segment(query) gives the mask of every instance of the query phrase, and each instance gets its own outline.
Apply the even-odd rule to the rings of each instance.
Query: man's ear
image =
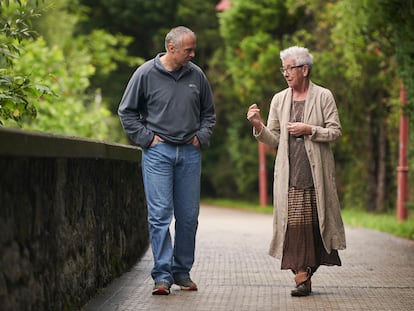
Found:
[[[168,52],[174,52],[175,51],[175,47],[173,43],[172,44],[171,42],[167,44]]]

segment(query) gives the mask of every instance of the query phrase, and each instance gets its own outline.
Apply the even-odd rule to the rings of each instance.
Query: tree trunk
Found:
[[[386,138],[385,121],[382,117],[379,122],[378,141],[378,148],[377,152],[378,156],[377,161],[378,165],[377,166],[377,174],[376,205],[375,210],[378,212],[384,211],[385,207],[386,180]]]
[[[375,129],[376,125],[374,121],[375,117],[370,114],[367,118],[368,129],[367,132],[367,157],[366,161],[368,170],[368,178],[367,182],[368,182],[367,188],[368,193],[367,200],[367,211],[372,212],[376,211],[377,185],[377,160],[376,162],[377,145],[376,147],[377,142],[376,137],[377,137]]]

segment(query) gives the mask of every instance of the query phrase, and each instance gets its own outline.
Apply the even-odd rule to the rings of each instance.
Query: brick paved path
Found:
[[[216,311],[319,310],[414,310],[414,241],[397,238],[387,234],[360,228],[346,228],[348,250],[339,251],[343,267],[321,267],[312,279],[313,294],[308,297],[291,297],[290,292],[294,285],[292,272],[280,269],[280,262],[267,255],[272,229],[272,216],[221,208],[202,206],[201,211],[197,240],[196,260],[191,276],[198,285],[199,292],[184,292],[174,285],[170,296],[151,296],[153,282],[150,275],[152,258],[149,250],[132,270],[115,281],[97,297],[84,306],[83,311],[167,310],[172,311]]]

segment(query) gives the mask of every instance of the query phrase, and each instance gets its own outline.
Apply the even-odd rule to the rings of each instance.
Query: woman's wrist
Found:
[[[255,133],[259,134],[262,130],[264,126],[263,123],[258,124],[260,125],[254,125]]]

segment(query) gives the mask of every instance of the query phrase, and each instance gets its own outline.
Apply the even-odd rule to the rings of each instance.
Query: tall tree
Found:
[[[409,137],[414,137],[414,78],[413,74],[414,70],[414,0],[380,0],[379,2],[381,9],[379,12],[371,12],[372,15],[377,16],[379,23],[385,22],[391,26],[392,33],[396,51],[397,70],[398,76],[402,79],[404,87],[407,92],[407,97],[408,105],[403,112],[408,114],[410,122],[409,131]],[[411,138],[408,148],[408,159],[411,172],[414,165],[414,145]],[[414,184],[414,174],[409,174],[409,185]],[[414,198],[414,187],[409,187],[410,191],[408,197]]]
[[[84,7],[85,17],[77,27],[78,34],[88,34],[94,29],[102,29],[113,35],[120,34],[130,37],[133,39],[128,48],[128,55],[139,57],[145,60],[154,56],[154,54],[164,49],[163,40],[158,40],[159,32],[161,28],[165,28],[175,19],[175,15],[179,0],[160,0],[156,1],[148,0],[130,0],[126,1],[112,0],[78,0]],[[101,87],[103,97],[110,105],[110,109],[114,115],[117,110],[124,88],[136,66],[132,64],[119,63],[116,70],[112,71],[110,76],[102,76],[96,77],[92,80],[92,84],[96,87]]]
[[[267,114],[268,103],[272,94],[286,86],[282,77],[277,75],[278,55],[281,49],[291,45],[302,45],[308,47],[314,55],[316,61],[313,71],[313,80],[333,90],[337,100],[343,124],[343,138],[333,146],[337,154],[338,168],[341,194],[346,206],[360,206],[373,211],[379,211],[393,207],[395,189],[394,176],[396,159],[395,155],[397,126],[395,121],[398,114],[398,90],[399,84],[397,80],[394,43],[392,38],[390,25],[372,12],[382,12],[381,1],[367,1],[347,0],[329,1],[313,0],[265,1],[257,2],[234,0],[231,9],[221,14],[221,32],[225,41],[226,51],[226,65],[233,79],[233,90],[242,104],[233,103],[232,115],[228,117],[228,122],[231,126],[228,131],[231,160],[239,175],[238,191],[243,192],[254,187],[257,165],[256,152],[245,133],[251,134],[249,126],[243,122],[246,107],[253,102],[257,102],[263,110],[263,115]],[[395,4],[396,0],[388,0]]]
[[[299,1],[291,0],[290,5],[294,8],[304,6],[312,17],[314,24],[307,41],[309,45],[317,47],[316,54],[319,65],[315,66],[315,75],[322,78],[334,92],[338,99],[344,135],[337,147],[339,172],[341,180],[344,205],[366,208],[371,211],[380,211],[393,207],[395,190],[394,173],[396,138],[396,125],[395,121],[398,111],[397,98],[399,84],[396,80],[395,52],[389,25],[379,18],[377,14],[382,9],[378,1],[356,1],[342,0],[331,2],[316,0]]]
[[[173,26],[184,25],[195,31],[197,35],[197,47],[195,63],[204,69],[212,82],[217,78],[217,86],[223,89],[223,83],[217,75],[217,58],[212,59],[213,54],[222,47],[222,41],[218,29],[218,21],[215,9],[216,0],[179,0],[171,1],[131,0],[120,5],[118,1],[98,0],[100,1],[81,0],[79,1],[88,8],[84,11],[87,17],[79,26],[78,32],[87,33],[98,27],[106,30],[113,34],[120,33],[130,36],[133,40],[128,49],[130,55],[137,55],[145,59],[153,58],[156,53],[164,51],[164,39],[167,31]],[[216,189],[227,189],[220,180],[227,180],[224,184],[229,185],[228,178],[218,178],[224,170],[215,168],[224,161],[219,161],[223,155],[219,146],[224,145],[222,132],[221,128],[226,128],[221,122],[216,127],[212,139],[212,147],[205,151],[203,170],[203,194],[217,194]],[[120,65],[117,70],[106,77],[99,76],[92,80],[92,84],[103,88],[103,98],[111,103],[111,111],[115,114],[125,86],[135,68],[127,65]],[[214,84],[218,113],[218,117],[223,106],[218,89]],[[231,168],[225,166],[226,172]]]
[[[261,109],[262,116],[266,118],[271,98],[274,93],[286,87],[283,77],[279,71],[280,63],[279,52],[287,44],[286,39],[298,29],[306,18],[303,11],[298,10],[291,15],[285,5],[285,1],[279,0],[267,0],[254,2],[247,0],[236,0],[231,2],[231,8],[220,14],[220,30],[223,37],[226,50],[225,54],[226,66],[229,73],[236,98],[232,103],[228,103],[226,119],[228,125],[226,142],[230,157],[228,161],[234,169],[233,177],[236,181],[237,188],[235,195],[251,199],[257,188],[258,156],[257,143],[252,139],[251,128],[245,117],[248,106],[254,103],[258,104]],[[267,167],[272,171],[272,160],[269,156]],[[271,180],[271,172],[268,176]]]
[[[0,52],[8,54],[1,61],[7,68],[1,70],[0,89],[0,120],[9,119],[16,121],[24,128],[69,135],[104,139],[119,140],[121,131],[118,120],[113,117],[106,108],[106,103],[101,100],[100,90],[89,83],[94,76],[106,76],[117,67],[114,61],[139,64],[141,59],[128,57],[126,47],[131,39],[121,35],[111,35],[101,30],[93,30],[90,34],[75,35],[75,28],[80,19],[80,10],[72,11],[71,2],[67,0],[57,0],[53,2],[33,1],[16,1],[0,2],[2,11],[1,18],[2,31],[0,36],[5,39]],[[28,18],[34,15],[34,7],[41,13],[33,24],[33,28],[39,36],[33,38]],[[41,94],[51,90],[57,95],[52,99]],[[120,131],[109,131],[109,125],[112,129],[118,127]],[[34,117],[32,119],[24,118],[26,114]],[[36,2],[41,2],[42,6],[36,7]],[[11,121],[6,126],[16,126]],[[37,87],[42,83],[48,87]],[[7,51],[4,47],[10,47]]]
[[[11,0],[13,1],[0,1],[0,104],[0,125],[8,124],[21,126],[22,122],[29,119],[35,118],[37,113],[36,108],[33,102],[46,94],[51,94],[50,90],[46,87],[37,84],[33,82],[29,74],[25,74],[15,68],[14,62],[20,58],[24,41],[29,40],[37,35],[32,29],[31,26],[32,19],[38,17],[37,4],[30,3]]]
[[[353,126],[346,129],[350,134],[353,149],[352,156],[353,163],[358,163],[354,168],[359,167],[354,172],[353,185],[358,184],[359,192],[358,197],[365,198],[361,202],[370,211],[381,211],[392,208],[395,203],[395,170],[396,146],[394,142],[398,140],[395,119],[399,111],[397,103],[393,98],[398,98],[398,81],[396,81],[395,51],[391,36],[389,24],[384,23],[371,13],[381,11],[378,1],[338,1],[332,10],[340,16],[341,24],[337,20],[333,29],[331,38],[336,47],[335,51],[338,59],[344,60],[345,76],[347,83],[348,90],[344,104],[347,105],[345,118],[352,121]],[[360,157],[360,150],[364,150],[365,157]]]
[[[229,91],[231,88],[227,86],[229,81],[223,66],[223,41],[219,32],[219,26],[217,13],[215,7],[218,1],[216,0],[180,0],[177,8],[174,25],[184,25],[192,29],[197,34],[197,44],[196,57],[194,62],[203,69],[208,77],[213,90],[215,102],[217,120],[211,141],[211,147],[207,149],[203,152],[203,162],[202,187],[201,192],[203,196],[208,196],[231,197],[234,192],[236,179],[233,176],[233,168],[228,165],[229,154],[226,145],[226,133],[229,126],[226,122],[225,117],[233,111],[227,111],[227,102],[234,102]],[[159,40],[163,40],[165,33],[168,29],[160,30]],[[227,92],[226,96],[222,94]]]

